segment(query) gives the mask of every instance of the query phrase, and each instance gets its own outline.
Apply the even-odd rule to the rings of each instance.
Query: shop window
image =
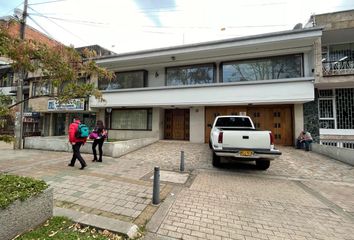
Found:
[[[151,130],[152,128],[152,109],[116,109],[112,111],[111,118],[111,129],[122,130]]]

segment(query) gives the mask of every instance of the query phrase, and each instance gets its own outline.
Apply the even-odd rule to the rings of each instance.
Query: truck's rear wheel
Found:
[[[256,163],[257,168],[263,170],[267,170],[270,166],[270,160],[257,160]]]
[[[213,155],[212,164],[214,167],[219,167],[220,165],[220,156],[217,156],[213,151]]]
[[[210,139],[209,142],[209,148],[212,149],[212,145]]]

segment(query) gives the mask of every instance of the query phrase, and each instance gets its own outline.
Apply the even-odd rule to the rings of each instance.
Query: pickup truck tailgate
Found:
[[[223,133],[223,140],[222,145],[223,149],[226,148],[250,149],[270,149],[270,138],[269,131],[230,131],[224,130]]]

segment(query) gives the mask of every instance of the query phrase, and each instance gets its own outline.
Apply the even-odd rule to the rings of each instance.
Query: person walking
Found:
[[[81,146],[85,144],[86,142],[86,138],[80,138],[79,134],[78,136],[79,127],[81,123],[79,118],[75,117],[73,121],[74,122],[70,124],[69,129],[69,142],[71,143],[73,151],[73,155],[71,161],[68,165],[69,166],[74,167],[77,158],[81,165],[80,171],[81,170],[83,170],[87,165],[85,161],[81,155],[80,150]]]
[[[107,131],[104,126],[102,121],[100,120],[98,120],[94,129],[91,135],[94,140],[93,145],[92,143],[92,148],[94,159],[91,161],[96,162],[102,162],[103,149],[102,151],[102,149],[105,138],[106,140],[107,135]],[[96,146],[98,145],[99,154],[99,158],[97,158]]]

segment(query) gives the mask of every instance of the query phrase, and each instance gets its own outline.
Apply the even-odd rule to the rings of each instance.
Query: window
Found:
[[[0,77],[1,75],[0,82],[0,87],[9,87],[13,86],[13,73],[11,72],[3,73],[3,75],[0,71]]]
[[[334,97],[333,90],[331,89],[326,89],[324,90],[320,90],[318,91],[319,97],[318,103],[319,115],[319,120],[320,128],[330,129],[334,129],[335,127],[334,103]]]
[[[151,130],[152,128],[152,109],[128,109],[130,110],[122,109],[116,110],[118,109],[112,111],[111,118],[111,129],[124,130]]]
[[[166,85],[168,86],[185,85],[191,85],[202,84],[213,83],[215,80],[215,66],[212,64],[205,64],[201,65],[186,66],[178,67],[174,67],[166,68]]]
[[[43,82],[33,82],[32,87],[32,96],[38,96],[47,95],[51,94],[51,85],[49,83]]]
[[[252,128],[252,125],[249,118],[237,117],[220,117],[222,118],[218,118],[217,123],[216,121],[215,127],[227,127],[244,128]]]
[[[222,65],[222,81],[225,82],[252,81],[257,80],[284,79],[285,78],[294,78],[303,77],[302,57],[301,53],[295,55],[291,55],[272,57],[267,58],[246,60],[224,63]]]
[[[146,87],[147,73],[147,71],[141,70],[142,71],[121,72],[116,72],[115,74],[115,78],[110,81],[105,79],[100,79],[98,82],[98,88],[101,90],[107,90],[122,89],[137,88],[141,88]]]

